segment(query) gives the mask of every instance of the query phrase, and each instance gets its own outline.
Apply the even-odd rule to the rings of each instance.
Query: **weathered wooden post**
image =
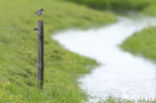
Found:
[[[39,17],[38,23],[37,24],[37,28],[34,29],[37,30],[38,38],[38,65],[37,70],[38,68],[37,73],[37,78],[39,83],[39,87],[42,89],[43,88],[44,78],[44,21],[42,20],[40,20],[40,15],[42,14],[38,15]],[[37,12],[39,12],[38,10]]]

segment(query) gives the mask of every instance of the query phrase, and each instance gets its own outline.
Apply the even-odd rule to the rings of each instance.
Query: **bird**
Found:
[[[36,14],[39,18],[40,21],[40,18],[43,14],[44,13],[44,9],[42,8],[38,10],[35,12],[35,16]]]

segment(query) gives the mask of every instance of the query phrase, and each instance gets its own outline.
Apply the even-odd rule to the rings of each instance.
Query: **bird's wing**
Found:
[[[37,14],[38,13],[38,9],[37,11],[33,14]]]

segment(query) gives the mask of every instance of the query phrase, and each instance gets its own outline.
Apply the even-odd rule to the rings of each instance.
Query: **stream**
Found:
[[[156,18],[146,17],[139,14],[133,14],[133,16],[118,16],[118,22],[113,24],[96,29],[92,28],[88,30],[68,30],[61,32],[55,34],[57,35],[52,35],[52,38],[59,42],[63,46],[67,49],[78,54],[92,58],[98,61],[101,65],[92,70],[92,72],[81,77],[79,80],[81,84],[80,85],[83,89],[90,97],[89,101],[95,102],[99,100],[104,100],[110,96],[117,98],[133,100],[137,100],[151,98],[156,98],[156,66],[153,62],[144,58],[140,56],[135,56],[129,53],[124,51],[119,47],[125,40],[136,32],[148,27],[149,26],[156,26]]]

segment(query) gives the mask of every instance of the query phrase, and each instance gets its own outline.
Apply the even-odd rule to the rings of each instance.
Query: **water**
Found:
[[[152,63],[151,61],[147,60],[142,57],[137,57],[127,52],[120,50],[119,46],[123,41],[136,32],[141,30],[151,25],[156,25],[156,19],[139,15],[136,15],[136,18],[118,16],[119,20],[118,22],[108,26],[97,29],[92,29],[84,31],[78,30],[69,30],[62,32],[56,34],[56,35],[51,36],[66,48],[76,53],[86,56],[90,57],[98,61],[101,65],[95,68],[91,73],[84,76],[79,80],[83,89],[90,95],[90,101],[97,101],[102,99],[106,99],[108,96],[112,96],[116,98],[128,99],[132,100],[133,98],[138,100],[142,98],[147,99],[147,98],[152,98],[156,97],[156,64]]]

